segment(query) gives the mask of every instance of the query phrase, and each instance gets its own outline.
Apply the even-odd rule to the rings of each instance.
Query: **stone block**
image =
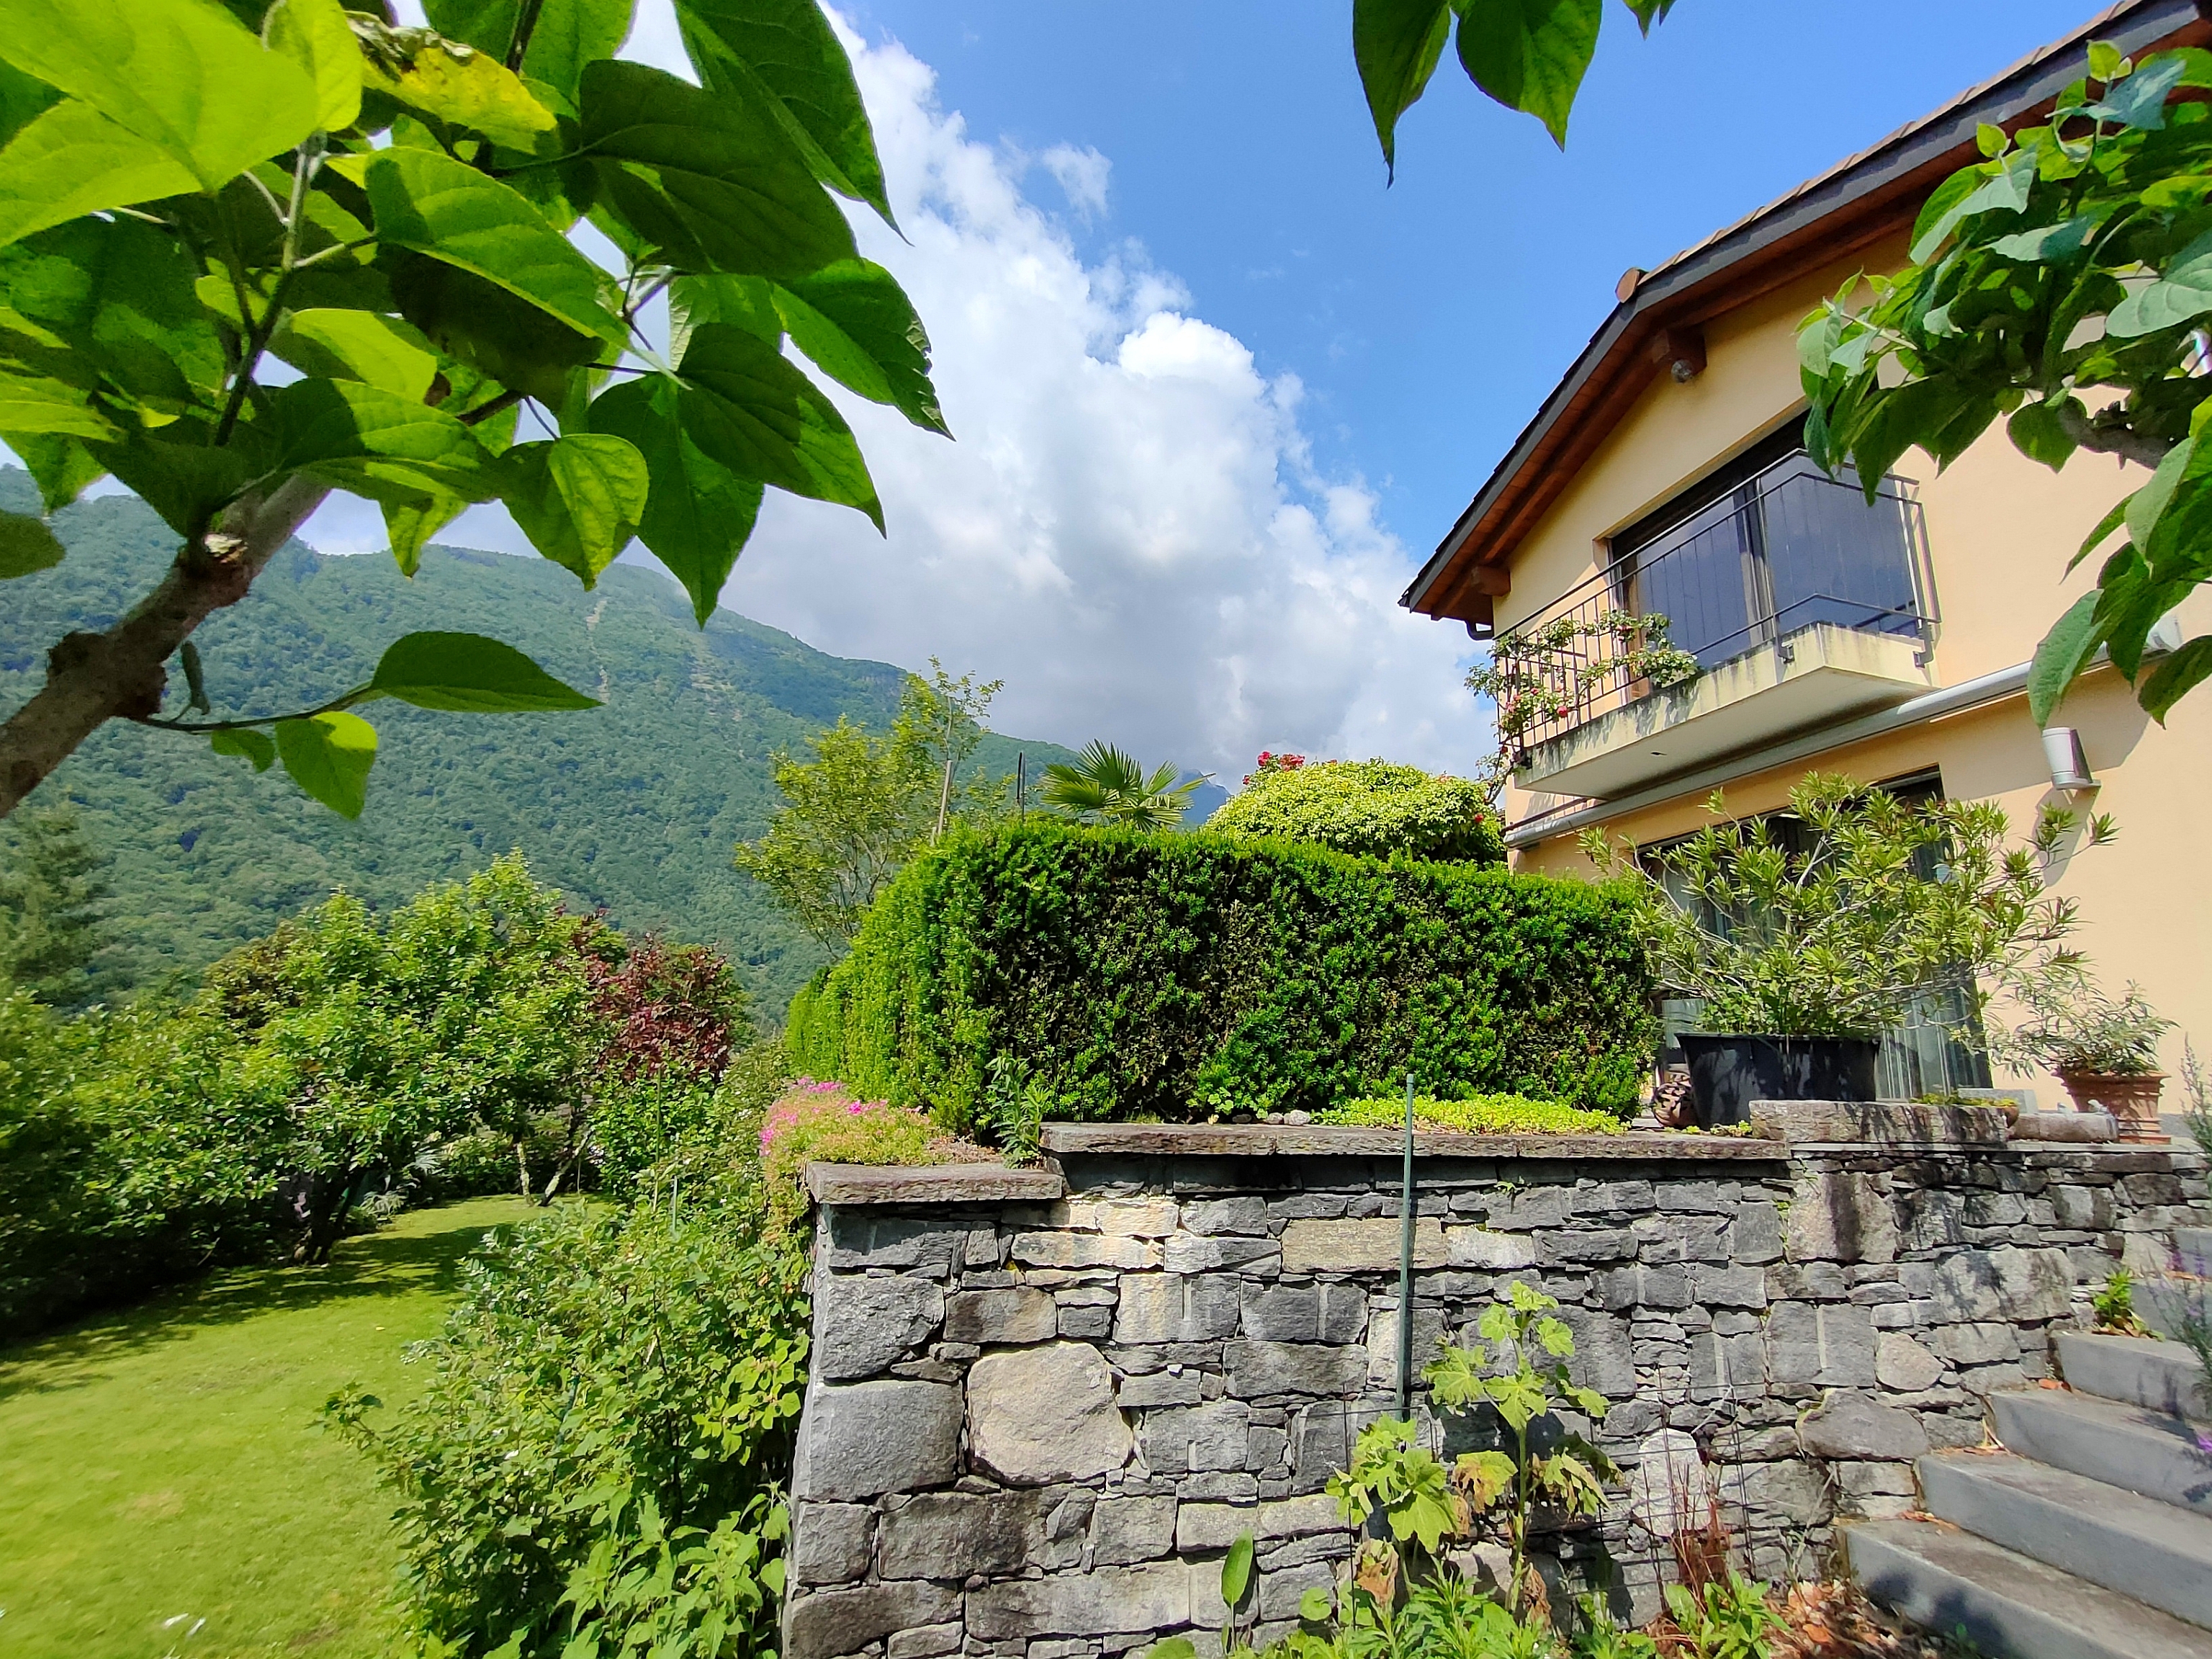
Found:
[[[1248,1267],[1257,1262],[1275,1261],[1281,1247],[1272,1238],[1231,1236],[1205,1236],[1187,1232],[1176,1234],[1164,1241],[1164,1265],[1170,1274],[1187,1274]]]
[[[1123,1377],[1118,1386],[1117,1401],[1124,1411],[1157,1407],[1198,1405],[1202,1395],[1200,1373],[1188,1370],[1176,1373],[1161,1371]]]
[[[1350,1531],[1334,1499],[1322,1493],[1244,1505],[1221,1504],[1185,1504],[1176,1519],[1175,1547],[1182,1553],[1206,1553],[1226,1550],[1238,1536],[1249,1532],[1257,1542]]]
[[[1365,1378],[1367,1351],[1358,1346],[1243,1340],[1233,1340],[1224,1344],[1224,1358],[1229,1394],[1247,1400],[1279,1395],[1342,1395],[1358,1389]]]
[[[1250,1472],[1275,1476],[1286,1472],[1289,1440],[1288,1432],[1279,1426],[1255,1425],[1249,1431],[1245,1468]]]
[[[1493,1205],[1488,1212],[1490,1224],[1513,1231],[1537,1232],[1564,1228],[1575,1208],[1577,1190],[1570,1185],[1547,1185],[1522,1188],[1511,1194],[1509,1204]]]
[[[805,1586],[846,1583],[865,1576],[873,1553],[874,1512],[866,1504],[800,1503],[793,1504],[788,1557],[792,1580]]]
[[[1325,1281],[1303,1285],[1246,1284],[1243,1289],[1240,1333],[1247,1338],[1258,1340],[1348,1344],[1359,1340],[1368,1319],[1366,1293],[1356,1285]]]
[[[917,1270],[939,1278],[957,1268],[964,1261],[965,1230],[921,1218],[879,1215],[871,1210],[832,1206],[826,1211],[829,1237],[826,1265],[836,1270],[885,1267]]]
[[[1239,1327],[1241,1282],[1235,1275],[1187,1275],[1163,1273],[1135,1275],[1122,1279],[1114,1340],[1121,1344],[1152,1344],[1209,1341],[1235,1335]]]
[[[1670,1539],[1681,1531],[1698,1528],[1706,1522],[1715,1474],[1703,1461],[1693,1437],[1680,1429],[1661,1428],[1646,1433],[1636,1448],[1626,1476],[1630,1514],[1640,1526],[1660,1539]]]
[[[1446,1230],[1447,1248],[1451,1266],[1494,1271],[1508,1271],[1533,1266],[1538,1258],[1535,1241],[1529,1237],[1477,1227],[1455,1227]]]
[[[1028,1266],[1061,1268],[1109,1267],[1125,1272],[1159,1267],[1163,1259],[1159,1243],[1136,1237],[1070,1231],[1029,1231],[1016,1235],[1009,1249],[1012,1259]]]
[[[1626,1322],[1610,1314],[1584,1307],[1569,1306],[1559,1309],[1557,1315],[1574,1336],[1575,1352],[1568,1359],[1570,1375],[1576,1382],[1612,1398],[1626,1398],[1637,1393],[1637,1376],[1631,1341]]]
[[[1649,1180],[1637,1180],[1601,1182],[1589,1188],[1577,1190],[1575,1204],[1577,1214],[1594,1215],[1648,1212],[1655,1207],[1654,1187]]]
[[[1565,1264],[1593,1264],[1634,1259],[1640,1243],[1635,1233],[1627,1227],[1581,1231],[1559,1230],[1540,1234],[1538,1244],[1540,1259],[1547,1262]]]
[[[820,1591],[793,1598],[786,1606],[784,1651],[789,1659],[828,1659],[854,1653],[896,1632],[950,1622],[961,1615],[961,1596],[958,1589],[920,1580]]]
[[[1110,1335],[1113,1324],[1113,1310],[1110,1307],[1096,1305],[1063,1305],[1060,1307],[1058,1317],[1058,1334],[1063,1338],[1083,1340],[1104,1340]]]
[[[895,1632],[887,1639],[884,1659],[932,1659],[959,1650],[964,1637],[963,1626],[956,1621]]]
[[[1758,1309],[1766,1306],[1765,1274],[1758,1266],[1719,1267],[1700,1261],[1689,1265],[1687,1271],[1690,1302],[1709,1308]]]
[[[1172,1560],[990,1584],[966,1595],[966,1628],[970,1638],[994,1641],[1042,1636],[1098,1636],[1171,1630],[1188,1623],[1191,1612],[1190,1568]]]
[[[1249,1472],[1211,1471],[1191,1474],[1178,1483],[1178,1496],[1185,1502],[1222,1502],[1236,1504],[1249,1504],[1257,1501],[1261,1489],[1257,1477]]]
[[[1394,1216],[1343,1220],[1293,1220],[1286,1224],[1282,1237],[1282,1266],[1285,1272],[1322,1272],[1335,1273],[1396,1269],[1401,1262],[1401,1221]],[[1432,1218],[1417,1217],[1416,1221],[1414,1265],[1417,1269],[1442,1268],[1450,1262],[1441,1223]]]
[[[1370,1389],[1395,1389],[1397,1372],[1398,1311],[1394,1308],[1376,1308],[1370,1322],[1365,1346],[1365,1382]],[[1443,1310],[1416,1304],[1413,1316],[1412,1361],[1415,1388],[1419,1389],[1420,1372],[1437,1354],[1444,1341]]]
[[[1597,1275],[1595,1281],[1598,1299],[1607,1310],[1620,1311],[1631,1309],[1680,1310],[1692,1305],[1689,1274],[1682,1265],[1655,1267],[1631,1266],[1607,1270]]]
[[[1941,1379],[1945,1367],[1941,1358],[1913,1337],[1900,1329],[1881,1332],[1876,1347],[1875,1364],[1877,1378],[1883,1388],[1902,1393],[1917,1394],[1935,1387]]]
[[[814,1311],[815,1375],[828,1382],[848,1382],[878,1375],[908,1352],[927,1341],[943,1316],[945,1297],[941,1286],[930,1279],[904,1274],[875,1278],[832,1273],[817,1275]]]
[[[1926,1340],[1936,1353],[1955,1364],[1969,1366],[2018,1360],[2021,1352],[2017,1333],[2009,1324],[1990,1322],[1943,1325],[1934,1329]]]
[[[1790,1260],[1801,1261],[1820,1260],[1844,1262],[1887,1262],[1895,1261],[1899,1245],[1899,1232],[1889,1199],[1864,1174],[1830,1171],[1803,1176],[1796,1182],[1786,1231],[1785,1249]]]
[[[1086,1343],[1058,1341],[1052,1344],[986,1354],[971,1366],[966,1388],[971,1461],[1012,1485],[1034,1485],[1088,1478],[1120,1469],[1127,1460],[1133,1439],[1115,1401],[1112,1374],[1097,1349]]]
[[[958,1446],[962,1417],[960,1389],[935,1382],[899,1380],[862,1382],[844,1386],[811,1385],[807,1392],[793,1468],[793,1496],[803,1500],[854,1499],[948,1484],[958,1474]]]
[[[1243,1196],[1234,1198],[1188,1202],[1183,1207],[1183,1226],[1191,1232],[1207,1235],[1266,1235],[1270,1231],[1267,1202],[1260,1196]]]
[[[886,1510],[882,1518],[878,1557],[879,1575],[885,1579],[962,1579],[974,1574],[997,1576],[1019,1573],[1041,1550],[1043,1541],[1042,1521],[1036,1494],[1030,1492],[953,1492],[920,1494]]]
[[[1709,1333],[1693,1338],[1689,1353],[1692,1395],[1702,1399],[1717,1395],[1743,1395],[1763,1388],[1766,1382],[1763,1339],[1756,1333],[1729,1336]]]
[[[1173,1495],[1102,1499],[1092,1514],[1090,1535],[1094,1564],[1101,1566],[1129,1565],[1163,1558],[1177,1547],[1177,1504]]]
[[[1045,1291],[1023,1286],[957,1291],[945,1300],[944,1328],[945,1340],[981,1346],[1024,1345],[1051,1340],[1057,1329],[1057,1310],[1054,1296]]]
[[[1723,1195],[1717,1182],[1707,1181],[1665,1181],[1654,1184],[1654,1205],[1660,1212],[1724,1213],[1733,1206]]]
[[[2100,1231],[2108,1230],[2113,1225],[2114,1212],[2111,1189],[2060,1184],[2047,1189],[2054,1207],[2056,1224],[2065,1228]]]
[[[1795,1527],[1814,1526],[1830,1518],[1831,1508],[1827,1483],[1822,1470],[1807,1462],[1796,1460],[1741,1464],[1728,1468],[1723,1480],[1723,1501],[1743,1505],[1750,1513],[1750,1525],[1757,1529],[1784,1523]]]
[[[1145,1465],[1154,1475],[1180,1475],[1198,1471],[1242,1471],[1249,1449],[1249,1408],[1241,1401],[1222,1400],[1188,1408],[1172,1408],[1149,1412],[1141,1421],[1139,1438]]]
[[[1868,1310],[1849,1304],[1809,1304],[1794,1302],[1775,1307],[1767,1319],[1768,1374],[1778,1382],[1869,1387],[1875,1385],[1875,1333]]]
[[[1960,1250],[1936,1264],[1931,1293],[1936,1317],[1941,1322],[2050,1320],[2063,1316],[2069,1310],[2073,1274],[2066,1252],[2058,1249],[2024,1249],[2008,1245],[1993,1250]]]
[[[1729,1244],[1731,1256],[1737,1263],[1761,1265],[1777,1261],[1784,1255],[1781,1214],[1778,1206],[1771,1202],[1760,1200],[1744,1202],[1737,1211],[1731,1229]]]
[[[1908,1461],[1929,1450],[1929,1436],[1917,1413],[1877,1401],[1861,1391],[1838,1389],[1829,1395],[1820,1407],[1802,1419],[1798,1426],[1800,1441],[1808,1453],[1819,1457],[1852,1461]]]
[[[1080,1229],[1095,1230],[1107,1236],[1142,1238],[1163,1238],[1175,1231],[1178,1224],[1178,1204],[1171,1196],[1088,1200],[1071,1200],[1066,1206],[1069,1225]]]

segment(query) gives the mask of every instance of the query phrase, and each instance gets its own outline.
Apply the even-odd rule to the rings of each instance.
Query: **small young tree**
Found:
[[[101,903],[108,891],[99,876],[106,861],[88,842],[74,811],[66,806],[24,815],[12,823],[0,849],[0,975],[53,1008],[77,1010],[125,986],[125,975],[112,967],[101,967],[98,960],[111,944],[111,931]]]

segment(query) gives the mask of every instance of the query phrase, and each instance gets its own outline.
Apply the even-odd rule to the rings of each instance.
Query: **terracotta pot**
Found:
[[[2121,1141],[2165,1143],[2169,1139],[2161,1131],[2158,1108],[2165,1074],[2111,1074],[2063,1071],[2059,1075],[2080,1111],[2107,1111],[2115,1121]]]

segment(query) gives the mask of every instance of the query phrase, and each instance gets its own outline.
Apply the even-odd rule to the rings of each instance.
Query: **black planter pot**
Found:
[[[1688,1059],[1694,1112],[1699,1127],[1715,1127],[1744,1121],[1754,1100],[1826,1100],[1870,1102],[1875,1098],[1875,1061],[1881,1038],[1683,1034],[1679,1039]]]

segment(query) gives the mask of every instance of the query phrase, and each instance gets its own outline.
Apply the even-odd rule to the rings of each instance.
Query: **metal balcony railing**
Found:
[[[1498,635],[1493,648],[1506,684],[1499,697],[1500,735],[1520,763],[1532,747],[1766,646],[1788,653],[1790,636],[1817,623],[1917,638],[1924,662],[1938,619],[1921,507],[1906,480],[1887,478],[1870,505],[1854,479],[1832,480],[1801,452],[1781,460],[1639,546],[1615,550],[1606,568]]]

